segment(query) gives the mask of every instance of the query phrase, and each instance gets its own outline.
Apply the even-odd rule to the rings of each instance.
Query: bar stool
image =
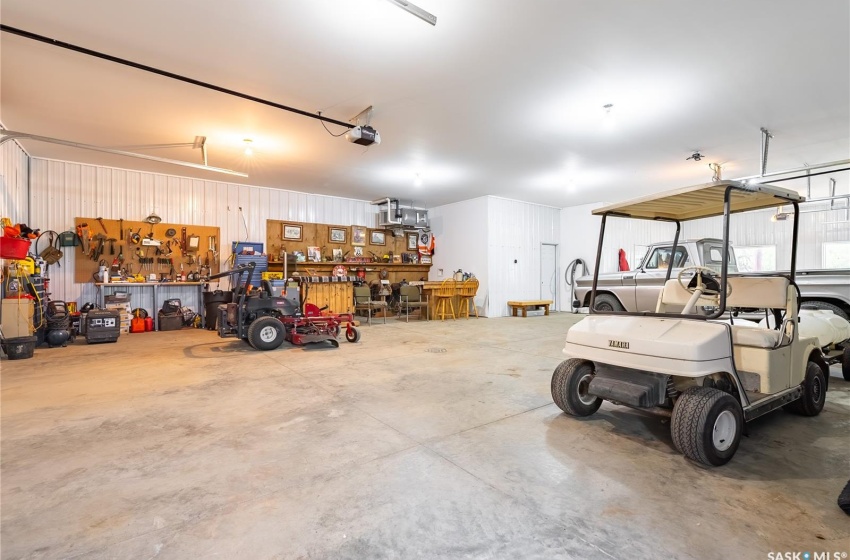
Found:
[[[474,311],[476,318],[480,318],[474,300],[476,294],[479,286],[479,281],[475,278],[469,278],[460,285],[457,290],[460,298],[459,303],[458,318],[466,316],[467,320],[470,316],[470,304]]]
[[[447,305],[450,311],[452,319],[456,319],[452,298],[456,295],[456,281],[450,278],[443,281],[438,288],[434,290],[433,296],[436,302],[434,315],[444,321],[447,314]]]

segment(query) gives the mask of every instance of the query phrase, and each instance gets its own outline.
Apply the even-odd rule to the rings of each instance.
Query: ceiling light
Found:
[[[252,144],[252,140],[247,138],[242,141],[245,143],[245,147],[244,152],[245,156],[252,156],[253,154]]]
[[[412,3],[406,0],[387,0],[395,5],[412,14],[433,26],[436,26],[437,19],[434,15],[426,11]]]
[[[423,183],[422,176],[418,173],[416,173],[414,179],[414,183],[413,183],[415,187],[421,187]]]

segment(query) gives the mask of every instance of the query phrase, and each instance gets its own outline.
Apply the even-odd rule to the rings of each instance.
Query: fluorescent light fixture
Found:
[[[388,1],[428,23],[435,27],[437,19],[434,15],[426,11],[412,3],[406,0],[388,0]]]

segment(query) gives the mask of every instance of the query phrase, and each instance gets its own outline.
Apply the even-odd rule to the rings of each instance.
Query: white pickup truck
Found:
[[[686,240],[678,242],[675,256],[672,255],[673,242],[652,244],[648,249],[641,263],[632,271],[599,274],[597,288],[596,309],[604,311],[650,311],[655,310],[659,294],[664,286],[668,266],[674,267],[670,278],[675,278],[681,268],[700,265],[720,271],[723,242],[719,239],[706,238],[698,240]],[[796,270],[796,281],[802,296],[802,309],[812,309],[829,310],[845,319],[850,318],[850,269],[834,270]],[[589,307],[593,276],[589,275],[576,279],[574,307]],[[729,273],[734,275],[738,270],[734,250],[730,247]]]

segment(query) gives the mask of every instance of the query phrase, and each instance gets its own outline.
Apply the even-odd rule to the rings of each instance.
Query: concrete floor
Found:
[[[573,314],[544,317],[380,324],[363,328],[362,343],[334,348],[285,348],[261,353],[238,341],[220,339],[206,331],[128,335],[113,344],[37,350],[36,359],[2,363],[2,558],[460,558],[695,559],[766,558],[769,551],[850,551],[850,521],[834,503],[850,472],[850,386],[834,371],[825,411],[817,418],[801,418],[781,411],[755,421],[731,464],[707,470],[685,460],[673,448],[666,420],[605,404],[598,414],[582,421],[564,416],[551,401],[548,384]]]

